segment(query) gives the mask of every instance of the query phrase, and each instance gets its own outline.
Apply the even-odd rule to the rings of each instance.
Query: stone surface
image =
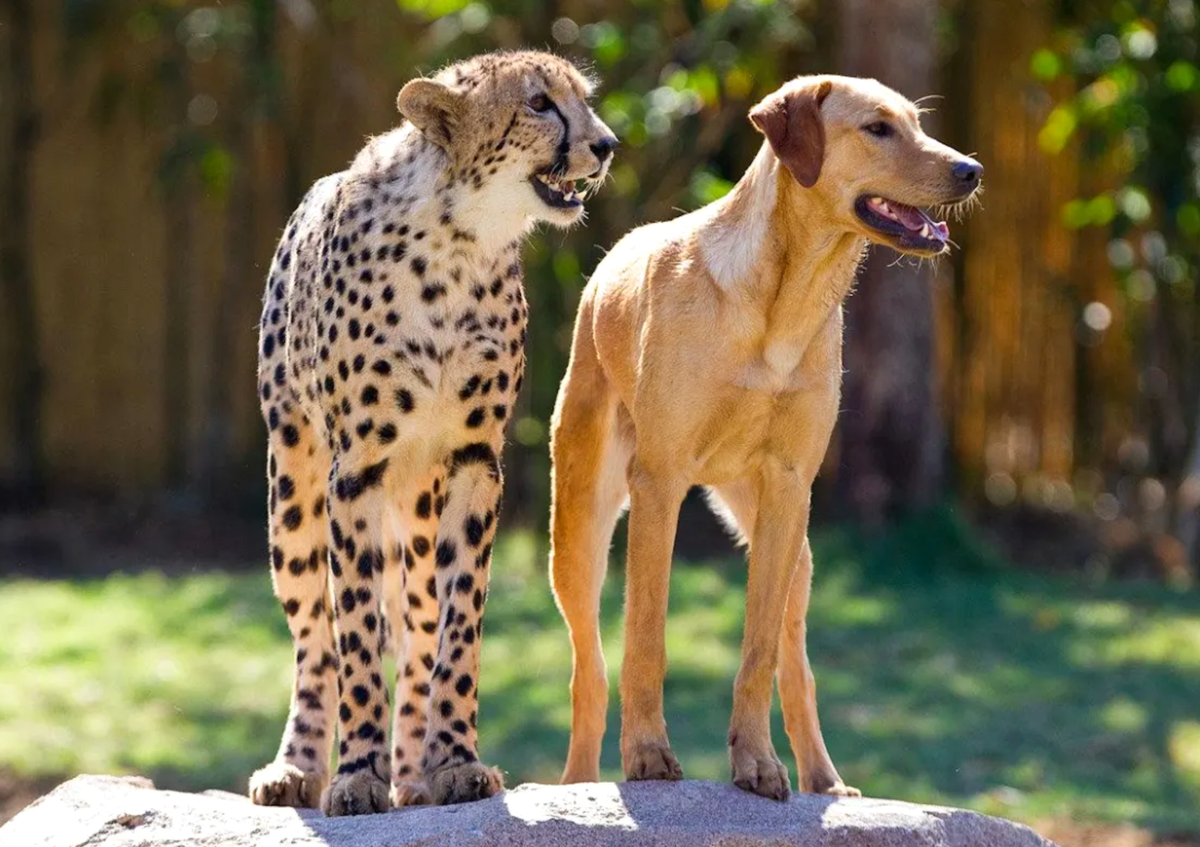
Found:
[[[256,807],[243,798],[223,792],[192,794],[156,790],[146,779],[82,776],[65,783],[21,812],[0,830],[0,847],[216,847],[408,847],[412,845],[543,845],[561,847],[640,845],[659,847],[799,847],[1049,847],[1049,843],[1024,826],[962,810],[864,798],[840,799],[798,794],[782,804],[748,794],[729,785],[705,782],[598,784],[563,786],[523,785],[491,799],[467,805],[437,808],[420,807],[364,817],[328,819],[316,811]]]

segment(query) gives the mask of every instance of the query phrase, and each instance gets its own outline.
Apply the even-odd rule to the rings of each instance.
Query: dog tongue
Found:
[[[943,240],[948,237],[948,226],[943,222],[935,221],[922,211],[914,207],[901,204],[893,203],[890,207],[905,227],[914,232],[920,232],[924,225],[928,224],[932,233]]]
[[[920,231],[927,222],[932,223],[927,216],[917,209],[913,207],[905,205],[892,203],[892,208],[901,222],[909,229],[913,231]]]

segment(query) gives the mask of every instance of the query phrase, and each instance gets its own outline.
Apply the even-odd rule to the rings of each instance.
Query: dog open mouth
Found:
[[[579,185],[579,181],[553,175],[549,173],[538,173],[528,178],[535,192],[544,203],[553,208],[562,209],[570,209],[577,208],[583,205],[583,190]]]
[[[949,232],[947,224],[942,221],[936,221],[923,211],[917,208],[877,196],[863,195],[855,202],[855,210],[860,220],[876,231],[890,237],[886,240],[900,250],[938,254],[949,248]]]

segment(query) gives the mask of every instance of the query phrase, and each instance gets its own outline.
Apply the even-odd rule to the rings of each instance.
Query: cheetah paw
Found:
[[[404,782],[392,784],[389,797],[392,808],[399,808],[407,806],[428,805],[432,804],[432,796],[425,782]]]
[[[266,806],[300,807],[317,808],[327,780],[325,773],[305,772],[293,765],[283,762],[273,762],[256,771],[249,780],[249,796],[254,804]]]
[[[427,780],[432,794],[433,802],[437,805],[448,805],[479,800],[493,796],[503,790],[503,777],[498,769],[475,762],[471,763],[447,767],[428,775]]]
[[[389,811],[388,783],[368,769],[348,774],[340,774],[335,776],[330,786],[324,792],[321,799],[321,809],[328,816],[345,816],[369,814]]]

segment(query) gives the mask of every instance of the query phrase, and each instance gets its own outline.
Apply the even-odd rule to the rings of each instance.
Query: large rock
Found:
[[[664,847],[733,847],[802,845],[818,847],[1049,847],[1049,843],[1026,827],[963,810],[870,799],[836,799],[796,794],[787,804],[759,798],[728,785],[695,781],[558,786],[524,785],[479,803],[441,808],[419,807],[382,815],[329,819],[314,811],[258,807],[235,795],[216,792],[198,795],[155,790],[148,780],[82,775],[62,785],[21,812],[0,830],[0,847],[208,847],[407,847],[411,845],[544,845],[558,847],[629,845]]]

